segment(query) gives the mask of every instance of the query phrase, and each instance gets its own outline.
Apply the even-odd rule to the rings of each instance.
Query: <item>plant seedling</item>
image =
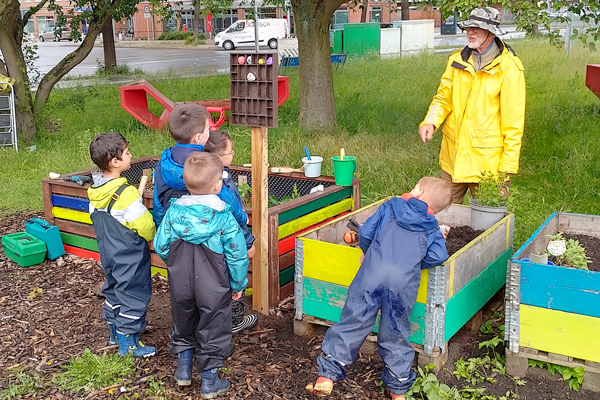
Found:
[[[481,179],[475,191],[475,195],[478,205],[493,207],[503,207],[507,205],[510,193],[510,188],[505,185],[508,180],[506,173],[500,173],[497,177],[491,171],[481,171]]]

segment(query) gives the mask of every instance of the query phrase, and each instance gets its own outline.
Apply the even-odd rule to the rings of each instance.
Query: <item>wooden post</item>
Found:
[[[269,304],[269,289],[268,280],[269,276],[268,213],[268,129],[263,127],[251,127],[252,176],[252,232],[255,238],[255,246],[256,250],[252,262],[253,309],[262,313],[268,316]]]

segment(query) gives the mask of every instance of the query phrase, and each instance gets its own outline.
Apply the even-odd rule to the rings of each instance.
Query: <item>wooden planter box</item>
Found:
[[[352,186],[342,187],[335,185],[333,177],[306,178],[303,174],[269,174],[269,193],[280,198],[285,195],[290,195],[295,184],[302,196],[269,208],[269,303],[272,307],[279,301],[293,292],[294,258],[294,239],[300,233],[313,228],[336,216],[352,211],[355,207],[360,207],[360,180],[354,180]],[[66,251],[87,258],[99,259],[98,249],[88,210],[87,185],[81,187],[72,182],[44,179],[42,184],[45,214],[46,219],[59,227]],[[154,168],[160,157],[146,157],[131,161],[132,168],[124,173],[131,185],[138,186],[144,168]],[[234,179],[245,179],[251,184],[250,168],[231,166],[230,171]],[[158,272],[166,276],[166,265],[152,249],[151,259],[153,274]],[[152,209],[153,191],[146,191],[143,195],[143,203],[148,209]],[[308,195],[311,188],[320,184],[326,186],[324,190]],[[68,175],[91,175],[91,169],[73,173]],[[251,221],[251,208],[244,207]]]
[[[583,382],[584,388],[600,392],[600,273],[596,272],[556,266],[543,265],[521,260],[530,257],[531,252],[539,252],[547,247],[549,240],[548,235],[554,235],[559,231],[565,234],[581,234],[600,238],[600,216],[554,212],[512,257],[508,273],[505,303],[505,340],[508,344],[507,355],[507,373],[524,377],[527,371],[528,358],[572,367],[583,366],[586,371]]]
[[[482,306],[505,284],[507,263],[510,258],[513,235],[514,214],[507,214],[504,218],[450,257],[444,264],[433,269],[423,271],[416,304],[413,313],[410,340],[419,353],[419,364],[433,362],[438,366],[447,359],[448,340],[483,307]],[[331,325],[339,320],[347,295],[347,289],[359,269],[361,250],[357,247],[351,247],[343,243],[343,236],[347,229],[347,223],[350,217],[363,224],[386,199],[335,220],[296,238],[295,307],[295,334],[305,334],[311,328],[310,324]],[[436,215],[438,223],[452,226],[470,225],[470,208],[453,204],[446,210]],[[377,332],[378,320],[373,331]]]

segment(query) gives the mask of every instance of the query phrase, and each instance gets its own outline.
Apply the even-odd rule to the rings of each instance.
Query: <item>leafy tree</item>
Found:
[[[15,92],[17,124],[21,136],[27,139],[33,139],[36,134],[37,122],[55,84],[70,71],[87,57],[92,49],[96,38],[106,23],[112,18],[119,20],[131,16],[136,10],[136,5],[140,0],[71,0],[69,6],[61,6],[58,0],[42,0],[29,9],[22,17],[18,0],[0,0],[0,49],[4,57],[0,61],[0,74],[6,75],[15,79]],[[42,77],[35,93],[30,92],[30,80],[27,73],[27,64],[23,49],[23,31],[28,21],[36,12],[45,7],[57,15],[57,28],[68,23],[71,29],[71,38],[77,41],[81,41],[80,22],[83,18],[88,20],[88,33],[76,49],[61,60],[46,74]],[[80,13],[75,13],[75,7],[81,7],[84,11]]]

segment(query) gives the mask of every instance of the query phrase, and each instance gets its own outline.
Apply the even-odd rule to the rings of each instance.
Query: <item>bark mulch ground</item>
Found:
[[[116,346],[108,346],[109,331],[101,315],[103,300],[94,293],[94,287],[103,280],[102,268],[98,262],[67,255],[61,259],[26,268],[20,267],[0,253],[0,391],[6,388],[13,373],[8,369],[15,366],[29,373],[38,373],[48,379],[62,370],[61,366],[67,363],[71,357],[81,356],[84,349],[89,348],[95,353],[116,352]],[[304,391],[304,386],[316,377],[317,372],[315,360],[319,353],[325,330],[321,328],[314,337],[298,337],[293,334],[293,301],[289,298],[284,300],[267,316],[260,315],[257,327],[234,337],[236,351],[224,366],[231,369],[221,372],[231,380],[232,389],[220,398],[227,399],[310,399],[315,397]],[[143,378],[152,375],[163,381],[167,390],[166,399],[200,399],[200,374],[194,371],[192,386],[181,389],[177,387],[172,377],[177,365],[177,358],[170,353],[168,346],[171,322],[168,286],[165,279],[155,275],[153,279],[153,297],[148,310],[149,325],[141,340],[158,348],[158,356],[146,362],[137,360],[139,374],[137,382],[129,383],[129,390],[142,392],[148,385]],[[499,377],[498,383],[488,386],[488,393],[504,394],[508,390],[518,393],[519,399],[532,400],[598,399],[597,394],[583,391],[578,393],[569,390],[567,384],[541,370],[530,369],[526,386],[517,389],[509,378]],[[383,364],[379,356],[361,353],[355,363],[348,368],[347,380],[335,384],[333,399],[383,399],[378,383]],[[439,380],[450,385],[464,385],[451,374],[454,361],[461,357],[467,358],[482,355],[477,344],[492,337],[479,332],[471,333],[464,328],[450,341],[449,366],[438,374]],[[71,395],[51,385],[43,388],[36,398],[47,399],[91,398],[98,399],[113,399],[119,397],[118,392],[112,395],[105,391],[82,395]],[[28,218],[42,215],[24,213],[0,219],[0,235],[23,230],[23,222]],[[493,299],[484,310],[484,319],[492,314],[491,307],[502,308],[501,295]],[[247,297],[247,306],[252,303]]]

